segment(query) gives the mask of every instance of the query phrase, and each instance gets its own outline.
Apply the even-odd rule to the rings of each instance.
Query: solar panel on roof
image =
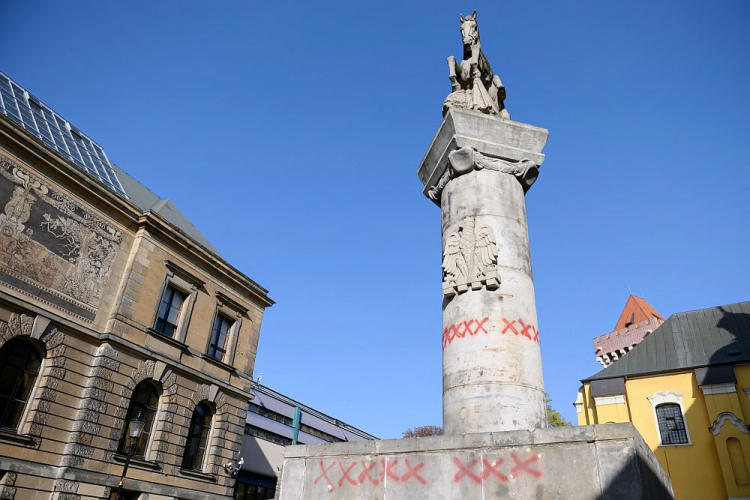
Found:
[[[21,126],[44,143],[48,147],[56,151],[73,162],[78,167],[93,176],[110,189],[127,198],[120,182],[102,147],[92,140],[6,75],[0,71],[0,112]]]

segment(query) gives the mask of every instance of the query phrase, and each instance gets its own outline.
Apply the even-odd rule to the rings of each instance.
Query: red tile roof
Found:
[[[665,319],[644,299],[631,294],[628,298],[624,308],[613,331],[616,331],[625,328],[630,324],[637,324],[643,321],[647,321],[653,317],[663,320]]]

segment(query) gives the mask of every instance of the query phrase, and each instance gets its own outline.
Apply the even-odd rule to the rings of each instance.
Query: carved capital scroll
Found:
[[[515,176],[521,184],[526,193],[538,178],[539,170],[539,164],[529,159],[523,159],[517,163],[487,156],[479,152],[475,149],[467,146],[449,153],[448,157],[449,165],[435,186],[429,190],[428,195],[433,201],[439,201],[441,193],[450,180],[473,171],[482,169],[493,170]]]

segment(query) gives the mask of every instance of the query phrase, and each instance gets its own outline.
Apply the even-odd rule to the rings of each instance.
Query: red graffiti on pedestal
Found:
[[[504,474],[499,467],[506,461],[500,457],[492,463],[486,458],[482,458],[481,466],[477,467],[480,463],[478,459],[473,459],[465,463],[457,457],[453,457],[453,463],[458,469],[453,477],[454,483],[460,483],[464,478],[479,485],[492,477],[504,482],[517,478],[522,473],[526,473],[536,478],[542,477],[542,472],[536,469],[532,469],[529,465],[539,460],[540,455],[533,455],[524,460],[518,458],[515,453],[511,453],[511,457],[515,465],[510,471],[508,475]]]
[[[531,469],[528,465],[539,460],[539,455],[534,455],[529,458],[525,460],[520,460],[513,452],[511,456],[514,461],[516,465],[511,471],[511,476],[518,476],[522,472],[526,472],[531,475],[538,478],[542,476],[541,471],[535,469]]]
[[[422,486],[428,485],[428,480],[425,476],[426,463],[412,458],[392,459],[383,458],[378,460],[357,460],[350,462],[343,460],[319,461],[320,473],[314,481],[315,486],[320,483],[331,492],[366,485],[378,488],[387,484],[399,484],[416,483]],[[521,459],[514,451],[508,460],[499,457],[492,461],[485,457],[465,462],[454,456],[452,460],[456,468],[451,478],[454,483],[460,483],[465,480],[478,485],[490,480],[511,484],[515,480],[522,476],[540,479],[544,473],[535,467],[542,455],[536,454]]]
[[[399,459],[391,460],[382,459],[378,461],[367,462],[363,460],[349,463],[342,460],[336,460],[326,463],[322,458],[319,463],[320,474],[314,481],[315,485],[322,482],[331,492],[349,486],[356,487],[368,483],[377,486],[383,485],[386,481],[398,483],[408,483],[413,480],[423,486],[427,485],[427,481],[422,475],[421,471],[425,466],[425,462],[413,462],[409,458],[403,460],[403,467],[399,467]],[[361,465],[361,471],[356,467]],[[338,470],[338,476],[334,475]]]

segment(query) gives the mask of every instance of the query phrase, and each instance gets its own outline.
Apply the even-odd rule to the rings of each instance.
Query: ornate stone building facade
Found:
[[[144,500],[231,498],[235,481],[224,465],[238,460],[244,432],[258,338],[264,309],[272,304],[266,290],[226,262],[170,201],[158,198],[108,161],[101,147],[0,72],[0,340],[0,499],[108,499],[118,487],[128,444],[123,436],[128,420],[140,412],[146,423],[128,472],[127,497]]]

